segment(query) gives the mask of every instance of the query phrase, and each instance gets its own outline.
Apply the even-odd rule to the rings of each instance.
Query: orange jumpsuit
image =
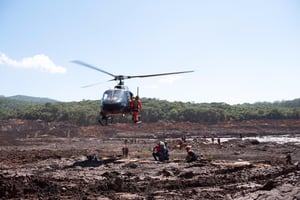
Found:
[[[139,111],[143,110],[142,109],[142,104],[140,100],[138,99],[140,98],[133,98],[130,103],[130,106],[133,113],[133,118],[134,122],[138,122],[139,120]]]

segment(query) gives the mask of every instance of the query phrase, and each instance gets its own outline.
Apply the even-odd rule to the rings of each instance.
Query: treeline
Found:
[[[68,122],[73,124],[84,125],[94,124],[97,122],[97,118],[99,114],[100,108],[99,101],[83,101],[79,102],[59,103],[50,103],[30,105],[28,107],[26,101],[23,106],[18,105],[11,108],[9,106],[1,104],[1,97],[0,99],[0,119],[20,119],[33,120],[56,121],[63,121]]]
[[[143,122],[172,121],[186,121],[200,123],[215,123],[227,121],[237,121],[259,119],[300,119],[300,99],[296,99],[291,101],[273,102],[275,103],[263,102],[252,104],[247,104],[231,105],[223,103],[196,103],[170,102],[162,100],[146,98],[142,98],[143,105],[143,109],[141,113]],[[0,101],[0,119],[9,119],[13,118],[30,120],[63,121],[80,125],[87,125],[96,124],[99,116],[100,108],[100,101],[84,100],[79,102],[57,103],[48,103],[31,105],[15,100],[9,100],[1,96]],[[114,118],[114,122],[122,122],[126,123],[131,121],[131,116]]]
[[[272,103],[264,102],[252,104],[247,104],[231,105],[223,103],[189,103],[175,102],[161,101],[153,99],[144,99],[143,121],[157,121],[157,119],[165,120],[178,121],[184,121],[206,123],[214,123],[228,121],[238,121],[256,119],[300,119],[300,99],[296,99],[291,101],[287,101],[277,102]]]

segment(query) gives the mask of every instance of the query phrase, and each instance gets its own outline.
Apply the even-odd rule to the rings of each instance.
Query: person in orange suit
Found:
[[[142,109],[142,104],[139,98],[139,96],[135,96],[137,97],[132,97],[130,104],[131,109],[133,114],[133,119],[135,123],[139,122],[139,113]]]

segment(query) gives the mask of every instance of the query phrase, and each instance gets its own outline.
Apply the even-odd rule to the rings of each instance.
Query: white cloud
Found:
[[[35,69],[43,71],[50,73],[64,73],[67,71],[64,67],[56,65],[48,56],[41,54],[35,55],[31,57],[28,57],[24,58],[20,61],[16,61],[12,59],[11,59],[4,54],[2,53],[0,53],[0,65],[3,64],[5,64],[13,67],[31,69]]]

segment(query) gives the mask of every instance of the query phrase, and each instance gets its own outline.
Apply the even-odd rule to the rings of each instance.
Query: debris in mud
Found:
[[[261,190],[268,190],[269,191],[276,187],[275,185],[276,183],[272,180],[267,181],[265,184],[264,184],[262,188],[259,189]]]

